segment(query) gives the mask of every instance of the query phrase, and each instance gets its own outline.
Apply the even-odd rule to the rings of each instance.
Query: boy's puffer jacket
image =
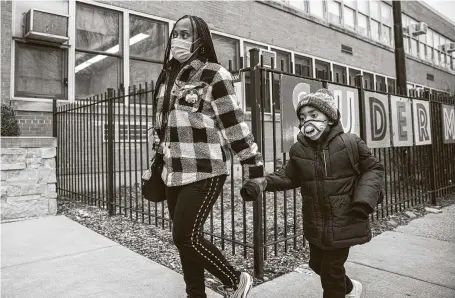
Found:
[[[313,145],[300,133],[298,137],[298,142],[293,145],[290,150],[290,160],[280,171],[267,176],[267,191],[278,191],[300,187],[303,201],[302,207],[303,211],[304,233],[309,242],[323,249],[327,250],[351,246],[365,243],[371,240],[371,231],[368,219],[363,220],[348,214],[354,202],[366,204],[371,211],[375,208],[383,185],[384,169],[382,164],[372,155],[370,150],[360,138],[357,139],[359,154],[361,175],[359,180],[350,162],[346,147],[340,135],[345,132],[339,124],[330,130],[326,139],[321,145]]]

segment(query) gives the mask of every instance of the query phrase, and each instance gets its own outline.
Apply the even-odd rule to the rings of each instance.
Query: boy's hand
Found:
[[[245,201],[255,201],[260,194],[264,191],[267,184],[266,179],[263,177],[259,178],[256,178],[248,180],[243,186],[240,191],[240,193],[242,197]]]
[[[248,180],[253,182],[256,183],[260,188],[262,193],[264,191],[267,185],[267,181],[265,177],[258,177],[260,178],[255,178]]]
[[[368,219],[369,214],[373,212],[373,211],[369,205],[365,203],[357,202],[352,205],[351,210],[349,210],[348,215],[351,216],[364,220]]]

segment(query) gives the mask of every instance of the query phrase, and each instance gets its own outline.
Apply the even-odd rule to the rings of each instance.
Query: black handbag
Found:
[[[161,202],[166,200],[166,193],[165,195],[166,188],[165,184],[161,177],[164,165],[163,154],[157,152],[151,163],[150,169],[142,177],[142,194],[145,199],[154,202]]]
[[[161,202],[166,200],[166,186],[164,182],[161,177],[162,172],[164,167],[164,157],[163,153],[157,151],[154,157],[151,161],[150,167],[142,176],[142,185],[141,189],[143,197],[147,200],[153,202]],[[163,140],[168,120],[168,116],[167,116],[159,131],[159,138],[161,142]],[[157,96],[154,95],[153,111],[153,115],[156,116],[157,110]],[[156,151],[160,148],[155,148]],[[166,87],[168,84],[166,81]],[[155,126],[155,122],[153,126]],[[167,109],[168,107],[164,108]]]

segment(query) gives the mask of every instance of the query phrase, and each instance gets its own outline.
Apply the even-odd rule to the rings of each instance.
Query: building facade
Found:
[[[166,44],[175,20],[185,14],[197,15],[204,18],[212,30],[215,48],[220,61],[226,68],[237,69],[249,65],[249,49],[254,47],[274,53],[277,67],[289,72],[300,73],[304,68],[311,77],[323,71],[346,81],[358,74],[362,74],[366,88],[393,92],[396,81],[392,7],[390,1],[296,1],[292,0],[270,1],[263,0],[251,1],[89,1],[85,0],[27,1],[1,1],[2,69],[2,102],[9,102],[16,110],[23,135],[52,135],[52,101],[57,100],[59,104],[71,103],[104,93],[109,88],[137,85],[155,80],[160,72]],[[455,42],[455,23],[447,19],[420,1],[403,1],[402,6],[403,27],[424,22],[429,26],[426,34],[416,35],[404,34],[408,89],[455,93],[455,51],[450,51],[450,45]],[[63,35],[67,34],[68,40],[63,43],[38,42],[25,37],[27,29],[27,13],[31,8],[39,12],[56,14],[63,17]],[[243,104],[248,110],[248,103],[243,95]],[[266,107],[266,112],[271,113],[270,102]]]

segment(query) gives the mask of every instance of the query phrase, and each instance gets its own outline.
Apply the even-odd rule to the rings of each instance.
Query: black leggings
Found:
[[[166,192],[169,212],[173,223],[173,239],[176,246],[179,250],[187,293],[191,297],[200,297],[205,298],[204,269],[208,271],[222,282],[226,286],[231,287],[238,284],[240,273],[233,268],[219,250],[209,241],[204,238],[201,230],[213,206],[221,192],[226,179],[225,175],[200,181],[187,185],[167,188]]]
[[[310,256],[309,267],[320,276],[320,278],[323,290],[323,298],[344,298],[346,294],[350,293],[353,287],[352,283],[348,276],[345,273],[345,269],[344,265],[347,260],[349,253],[349,247],[328,251],[320,248],[310,243]]]

